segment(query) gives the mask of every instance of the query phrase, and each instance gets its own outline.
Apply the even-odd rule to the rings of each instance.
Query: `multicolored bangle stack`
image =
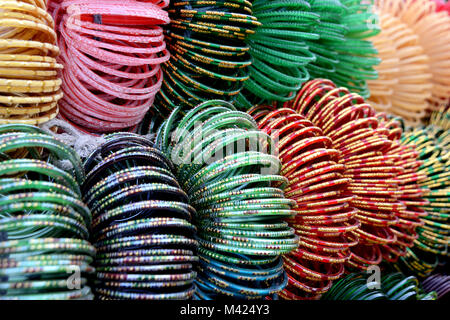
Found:
[[[315,61],[315,56],[310,52],[306,40],[319,40],[319,34],[314,31],[315,25],[319,24],[319,15],[311,10],[311,5],[306,1],[292,1],[276,0],[272,1],[256,0],[253,4],[253,13],[262,25],[257,29],[255,34],[249,36],[247,41],[253,61],[250,67],[250,77],[244,84],[244,89],[238,97],[237,104],[244,109],[250,109],[253,105],[269,101],[279,101],[283,102],[292,99],[303,83],[309,79],[309,74],[306,67],[310,62]]]
[[[36,127],[18,124],[0,126],[0,192],[2,196],[0,202],[0,279],[0,299],[25,299],[29,300],[70,299],[92,299],[93,295],[87,284],[87,277],[95,271],[91,264],[96,251],[88,241],[91,216],[89,209],[82,203],[79,185],[83,182],[84,174],[80,159],[74,151]],[[65,171],[54,165],[60,161],[66,161],[65,165],[71,167],[70,171]]]
[[[399,191],[397,177],[403,170],[402,166],[398,166],[394,163],[400,156],[387,154],[393,142],[388,138],[389,130],[379,126],[375,110],[365,102],[363,98],[357,94],[351,93],[345,88],[338,88],[329,80],[318,79],[307,82],[293,101],[283,106],[292,108],[323,130],[324,135],[331,139],[332,147],[342,152],[338,162],[345,165],[344,178],[351,178],[348,190],[353,197],[349,204],[357,209],[356,217],[361,223],[361,227],[351,232],[359,238],[359,244],[351,248],[351,258],[346,262],[348,266],[363,269],[371,265],[380,263],[382,259],[380,246],[393,244],[397,239],[396,234],[389,228],[398,222],[397,214],[406,209],[405,205],[398,200]]]
[[[176,163],[178,180],[189,196],[190,203],[197,211],[194,220],[199,229],[197,236],[200,245],[198,252],[200,260],[196,282],[197,287],[195,299],[213,299],[219,297],[232,297],[238,299],[260,299],[281,291],[286,285],[288,280],[283,268],[282,254],[288,253],[297,248],[299,239],[283,219],[294,216],[295,201],[284,197],[283,190],[287,183],[286,179],[278,174],[281,166],[279,159],[273,154],[275,146],[270,136],[258,130],[256,122],[248,114],[237,111],[231,104],[224,101],[215,100],[202,103],[181,117],[181,108],[175,109],[159,129],[156,144]]]
[[[432,291],[428,293],[422,291],[416,278],[412,276],[407,277],[401,273],[391,273],[382,277],[379,282],[369,282],[367,274],[359,273],[351,273],[334,284],[330,291],[321,298],[324,300],[437,300],[437,293]]]
[[[235,100],[249,76],[248,68],[252,62],[249,52],[249,47],[244,43],[247,36],[254,33],[254,29],[260,25],[256,18],[252,15],[252,2],[245,0],[215,1],[183,0],[176,0],[171,3],[169,11],[171,19],[170,27],[166,34],[166,38],[171,55],[171,60],[164,64],[164,81],[160,92],[157,97],[155,105],[159,112],[166,115],[179,105],[184,105],[192,108],[202,102],[212,99],[220,99],[230,101]]]
[[[407,248],[411,248],[418,237],[416,230],[417,227],[422,227],[424,223],[421,218],[427,216],[427,212],[420,207],[430,203],[423,197],[429,190],[419,185],[427,179],[427,175],[418,171],[422,163],[418,159],[418,153],[415,149],[413,144],[407,144],[401,145],[400,140],[402,133],[401,123],[394,119],[390,119],[386,114],[378,114],[379,124],[379,128],[385,128],[389,130],[388,136],[392,143],[387,153],[388,156],[397,157],[394,164],[403,168],[402,172],[396,176],[398,183],[398,194],[397,199],[405,205],[405,209],[397,212],[398,221],[393,225],[390,228],[397,238],[395,243],[381,247],[384,259],[389,262],[396,262],[400,256],[405,256]]]
[[[172,299],[190,299],[194,292],[194,281],[196,274],[192,265],[198,261],[196,254],[197,243],[194,237],[196,229],[190,222],[195,210],[188,203],[188,196],[180,187],[172,172],[174,166],[160,151],[152,147],[152,143],[144,137],[129,133],[119,133],[106,136],[107,142],[92,153],[84,163],[87,176],[82,188],[85,201],[92,211],[93,217],[93,238],[97,252],[95,264],[97,280],[95,286],[95,293],[99,299],[137,299],[141,300]]]
[[[419,236],[415,242],[415,246],[413,250],[409,250],[407,255],[401,259],[401,263],[409,269],[419,275],[424,277],[428,275],[434,270],[437,265],[437,258],[439,255],[449,257],[448,245],[450,241],[450,207],[449,203],[450,187],[449,173],[450,169],[450,125],[450,112],[445,112],[443,108],[440,112],[435,112],[441,116],[432,116],[433,121],[430,126],[422,128],[411,128],[405,132],[402,138],[404,144],[411,144],[416,145],[416,149],[419,153],[419,159],[424,162],[419,168],[419,173],[424,174],[428,177],[420,183],[422,187],[430,189],[430,191],[425,197],[430,203],[421,207],[421,208],[427,211],[428,215],[421,218],[424,225],[417,229]]]
[[[350,233],[360,227],[360,222],[355,218],[356,210],[348,204],[353,198],[346,189],[351,179],[343,177],[345,166],[339,163],[340,152],[331,147],[332,142],[330,138],[323,135],[322,130],[291,109],[285,108],[277,109],[265,106],[252,108],[249,112],[258,123],[260,128],[278,142],[279,156],[282,163],[281,173],[287,178],[289,182],[285,192],[286,197],[297,202],[296,216],[287,220],[294,229],[299,237],[299,248],[284,256],[284,264],[289,280],[287,288],[278,294],[285,299],[316,299],[330,288],[333,280],[339,279],[344,272],[344,264],[350,257],[350,248],[358,243],[358,238]]]
[[[29,124],[41,124],[55,117],[58,112],[57,102],[63,96],[60,88],[61,82],[56,71],[62,68],[61,64],[57,63],[56,58],[59,54],[59,49],[56,45],[56,33],[54,29],[54,22],[52,18],[46,11],[45,1],[18,1],[4,0],[0,4],[0,124],[16,123]]]
[[[86,0],[52,0],[51,7],[58,25],[59,39],[58,43],[61,50],[61,61],[65,67],[62,73],[64,97],[60,103],[62,117],[90,132],[110,132],[129,128],[138,124],[152,105],[161,86],[163,77],[160,64],[169,60],[169,54],[164,41],[163,29],[159,26],[170,22],[168,13],[154,3],[131,0],[100,0],[96,1]],[[153,1],[163,5],[167,5],[167,1]]]

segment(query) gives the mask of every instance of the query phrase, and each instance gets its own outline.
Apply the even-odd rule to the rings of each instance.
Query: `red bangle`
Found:
[[[420,225],[419,217],[425,213],[417,208],[424,203],[422,197],[424,193],[418,184],[425,176],[415,173],[420,164],[417,160],[417,152],[408,146],[401,146],[398,141],[402,133],[401,125],[396,120],[391,120],[384,114],[379,114],[358,95],[350,92],[344,88],[337,88],[330,80],[316,79],[306,83],[293,100],[282,104],[282,108],[292,108],[323,130],[323,134],[331,139],[332,147],[339,150],[339,163],[345,165],[342,178],[351,179],[347,189],[347,195],[352,196],[349,205],[356,210],[355,218],[361,222],[361,227],[351,232],[360,239],[360,244],[350,248],[352,254],[346,265],[363,269],[370,265],[379,263],[383,256],[391,260],[402,254],[414,241],[415,228]],[[317,199],[307,205],[300,204],[297,210],[315,214],[324,217],[328,215],[325,210],[314,211],[320,203]],[[296,232],[302,236],[308,237],[319,230],[307,230],[303,227]],[[305,191],[303,185],[299,184],[296,189],[289,189],[287,194],[295,190],[297,196]],[[287,152],[279,154],[290,160]],[[342,204],[335,204],[335,209],[341,209]],[[321,179],[317,177],[314,181],[320,184]],[[336,217],[332,222],[341,221]],[[296,223],[300,224],[303,220],[298,219]],[[288,169],[284,170],[292,175]],[[297,177],[304,177],[300,173]],[[327,231],[322,227],[321,231]]]
[[[285,257],[285,266],[289,280],[287,288],[278,295],[285,299],[316,299],[330,288],[332,281],[339,278],[344,272],[344,264],[350,257],[349,248],[357,244],[357,239],[350,234],[359,227],[360,223],[355,218],[356,211],[349,207],[349,201],[354,198],[345,194],[345,190],[350,180],[343,176],[345,166],[338,163],[340,152],[331,148],[332,140],[322,134],[322,130],[315,126],[308,120],[290,108],[278,108],[258,106],[253,108],[249,112],[258,123],[259,128],[278,141],[279,157],[282,163],[282,173],[289,181],[288,185],[285,190],[285,196],[297,202],[296,216],[286,220],[295,230],[299,238],[299,248]]]

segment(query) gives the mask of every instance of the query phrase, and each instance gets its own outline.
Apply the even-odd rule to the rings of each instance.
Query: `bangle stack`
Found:
[[[184,1],[176,0],[171,2],[169,11],[171,19],[170,27],[166,34],[166,38],[171,55],[171,59],[164,64],[164,79],[162,88],[156,99],[155,106],[159,112],[166,115],[172,111],[176,106],[185,105],[191,108],[202,102],[212,99],[220,99],[230,101],[234,101],[241,90],[244,82],[250,77],[248,68],[252,62],[249,52],[249,47],[244,43],[247,36],[254,33],[254,29],[260,25],[256,18],[252,15],[252,2],[245,0],[217,1],[206,1],[192,0]]]
[[[196,254],[197,243],[194,237],[196,229],[190,222],[195,210],[188,203],[188,196],[180,187],[172,172],[174,167],[160,151],[152,147],[152,143],[144,137],[129,133],[118,133],[106,136],[107,141],[90,155],[85,161],[86,179],[82,189],[85,202],[91,208],[93,216],[92,236],[97,252],[95,263],[97,274],[95,289],[96,297],[103,300],[118,299],[156,300],[179,299],[190,299],[194,292],[194,281],[196,274],[192,265],[198,261]]]
[[[413,30],[399,18],[382,11],[379,15],[382,32],[373,38],[374,44],[379,52],[379,56],[382,61],[376,68],[379,74],[379,78],[368,82],[371,95],[369,101],[374,108],[378,111],[387,112],[400,116],[410,124],[418,124],[425,117],[427,109],[429,109],[429,100],[432,95],[431,90],[433,86],[432,79],[432,75],[429,63],[429,58],[426,54]]]
[[[419,168],[419,173],[426,175],[426,179],[420,183],[422,187],[430,189],[430,192],[424,197],[429,203],[420,207],[429,213],[427,215],[420,218],[424,224],[417,229],[418,237],[415,241],[415,246],[401,262],[409,269],[421,276],[426,276],[432,272],[437,265],[437,261],[425,261],[424,257],[431,254],[438,256],[449,257],[448,244],[450,241],[450,233],[449,229],[450,221],[450,207],[449,203],[450,187],[449,177],[450,159],[450,153],[448,152],[450,145],[450,130],[449,132],[450,114],[448,111],[441,110],[438,117],[433,115],[431,125],[425,128],[416,128],[405,131],[402,139],[404,144],[414,144],[419,154],[419,158],[423,163]]]
[[[396,199],[400,194],[396,177],[403,171],[403,167],[396,165],[395,162],[400,155],[391,155],[387,153],[393,142],[388,138],[389,130],[379,126],[375,110],[365,102],[363,98],[357,94],[351,93],[345,88],[338,88],[329,80],[316,79],[306,83],[293,101],[285,104],[303,115],[315,125],[322,129],[323,133],[331,139],[333,147],[341,152],[339,162],[345,165],[344,177],[351,179],[348,189],[349,193],[354,196],[350,203],[357,211],[355,216],[361,223],[361,227],[351,232],[359,238],[359,244],[351,248],[351,258],[346,262],[349,267],[364,269],[371,265],[380,263],[382,259],[380,246],[394,244],[398,236],[389,228],[399,222],[396,214],[406,209],[406,205]]]
[[[397,262],[398,258],[406,255],[406,249],[414,246],[414,242],[418,237],[416,230],[417,227],[422,227],[424,223],[421,218],[427,216],[427,212],[420,207],[430,203],[423,197],[429,190],[419,185],[428,178],[425,173],[418,171],[422,163],[418,158],[418,153],[415,149],[413,144],[406,144],[402,145],[400,139],[402,134],[402,130],[400,122],[394,119],[390,119],[384,114],[378,114],[379,123],[379,127],[389,129],[388,136],[392,143],[387,153],[390,157],[398,156],[395,165],[400,166],[404,169],[397,177],[399,194],[397,199],[405,205],[405,209],[397,212],[398,222],[390,228],[397,237],[397,241],[390,245],[381,247],[384,259],[389,262],[393,263]]]
[[[433,292],[433,291],[437,293],[437,299],[442,299],[447,296],[450,291],[450,275],[436,274],[433,275],[425,279],[422,283],[422,287],[424,291],[429,292]]]
[[[250,71],[250,79],[246,81],[237,101],[240,107],[248,109],[255,105],[270,101],[285,102],[291,100],[302,84],[312,78],[327,78],[339,85],[347,87],[353,92],[357,92],[364,97],[369,97],[366,80],[378,78],[373,66],[381,62],[376,56],[377,52],[371,42],[366,40],[380,32],[379,27],[372,20],[375,15],[372,11],[372,5],[355,0],[326,1],[286,1],[282,0],[270,1],[258,0],[253,3],[254,14],[262,24],[248,40],[253,61]]]
[[[375,8],[383,15],[396,18],[404,24],[411,34],[402,45],[404,53],[410,43],[416,45],[415,41],[423,51],[414,51],[413,47],[408,49],[410,55],[412,55],[409,60],[415,64],[421,64],[424,60],[429,66],[429,71],[432,75],[430,79],[427,73],[418,73],[413,77],[402,72],[399,77],[406,87],[410,88],[410,93],[408,98],[405,94],[404,99],[412,100],[416,94],[420,100],[426,92],[431,92],[431,96],[428,100],[427,109],[421,111],[433,111],[447,103],[450,96],[450,68],[448,68],[448,61],[450,58],[450,43],[447,38],[450,33],[450,17],[447,11],[436,12],[436,3],[431,0],[375,0]],[[413,102],[412,107],[405,103],[399,107],[407,110],[403,112],[406,119],[410,117],[409,113],[411,108],[415,108],[417,104]],[[416,84],[424,83],[425,79],[431,80],[432,84],[432,88],[423,89]],[[398,112],[393,110],[392,113],[404,116]],[[413,89],[415,85],[420,91],[418,92]],[[396,30],[397,34],[404,31]],[[413,110],[415,113],[419,110]],[[412,71],[411,68],[408,73]]]
[[[356,210],[348,204],[353,197],[346,190],[350,179],[344,176],[345,165],[339,163],[340,152],[331,147],[332,142],[330,138],[323,136],[322,130],[316,127],[308,120],[291,109],[286,108],[278,109],[267,107],[255,107],[249,111],[258,123],[262,130],[278,141],[279,157],[282,163],[281,173],[287,178],[289,182],[285,192],[286,197],[297,202],[296,216],[287,220],[294,229],[299,237],[299,248],[284,256],[284,264],[289,280],[287,288],[278,294],[285,299],[316,299],[330,288],[333,281],[339,279],[344,272],[344,264],[350,257],[350,248],[358,243],[358,238],[350,233],[360,227],[359,221],[355,218]]]
[[[91,216],[89,209],[83,204],[79,185],[83,182],[84,174],[80,160],[76,153],[61,142],[33,126],[16,124],[0,126],[0,154],[3,161],[0,162],[0,192],[2,196],[0,203],[0,276],[2,280],[0,287],[0,299],[46,300],[51,299],[92,299],[93,295],[87,285],[87,277],[95,271],[91,264],[96,251],[88,241]],[[72,168],[70,172],[64,171],[53,164],[63,160]]]
[[[47,13],[44,1],[8,1],[0,2],[0,124],[17,123],[36,125],[49,121],[57,115],[58,111],[57,102],[63,96],[60,89],[61,83],[57,71],[63,67],[57,62],[56,57],[60,54],[56,42],[56,34],[54,30],[54,22],[51,16]]]
[[[306,67],[310,62],[315,61],[315,55],[310,52],[306,40],[319,40],[319,34],[315,32],[315,25],[319,24],[319,15],[311,10],[311,5],[306,1],[292,1],[276,0],[272,1],[256,0],[253,4],[253,13],[262,25],[257,29],[255,34],[249,36],[247,41],[253,61],[250,70],[250,77],[244,84],[244,89],[239,96],[237,101],[240,107],[248,109],[253,105],[266,101],[287,101],[291,99],[305,81],[309,80],[309,74]]]
[[[380,63],[376,50],[370,41],[365,40],[379,33],[380,29],[376,22],[376,15],[372,9],[372,1],[344,0],[330,2],[322,1],[313,1],[311,9],[319,14],[321,23],[317,26],[315,31],[321,35],[320,40],[308,42],[310,49],[316,56],[316,61],[307,66],[311,79],[318,78],[328,78],[339,86],[343,86],[365,98],[370,95],[367,85],[367,80],[378,78],[373,66]]]
[[[62,73],[64,97],[60,103],[62,117],[90,132],[108,132],[126,129],[138,124],[152,105],[161,86],[163,77],[160,65],[169,60],[169,53],[164,40],[163,29],[159,26],[170,22],[167,12],[154,3],[131,0],[101,0],[97,1],[81,0],[54,0],[51,5],[59,34],[59,46],[61,50],[61,61],[65,67]],[[156,1],[162,6],[167,5],[167,1]]]
[[[382,277],[379,282],[369,282],[367,274],[361,273],[351,273],[334,284],[330,291],[321,298],[324,300],[436,300],[437,296],[436,292],[424,293],[420,291],[418,279],[413,276],[408,277],[400,273],[391,273]]]
[[[283,269],[282,254],[286,254],[297,248],[299,239],[283,219],[293,217],[295,201],[284,198],[283,190],[287,182],[286,178],[279,175],[280,162],[274,154],[275,148],[274,141],[266,134],[258,130],[255,121],[248,114],[236,111],[233,105],[224,101],[212,100],[201,104],[181,116],[181,108],[175,109],[159,129],[156,143],[166,154],[171,156],[177,167],[177,177],[184,190],[188,193],[191,205],[196,209],[194,221],[198,227],[199,257],[198,276],[196,280],[196,299],[213,299],[219,297],[232,297],[238,299],[261,299],[279,292],[286,286],[288,279]]]

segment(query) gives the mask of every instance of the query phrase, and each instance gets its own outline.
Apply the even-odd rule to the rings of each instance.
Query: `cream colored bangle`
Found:
[[[0,9],[5,10],[24,11],[33,15],[39,18],[43,18],[47,23],[50,27],[54,28],[54,22],[52,17],[51,16],[46,10],[35,5],[27,4],[29,3],[20,2],[13,0],[3,0],[0,4]]]
[[[27,106],[27,107],[16,105],[12,107],[0,107],[0,115],[9,115],[7,116],[16,115],[31,115],[46,112],[53,109],[57,106],[57,102],[52,102],[50,103],[34,105]]]
[[[8,51],[2,48],[29,48],[36,49],[40,50],[43,54],[47,54],[48,51],[52,52],[51,53],[50,57],[55,57],[59,55],[59,48],[55,45],[40,42],[36,41],[22,40],[13,39],[13,40],[0,39],[0,53],[7,53],[5,52],[6,51]]]
[[[0,119],[0,124],[9,124],[16,123],[27,124],[38,125],[49,121],[54,118],[55,118],[59,111],[59,109],[56,105],[54,108],[45,112],[41,114],[38,114],[28,115],[24,117],[23,115],[6,117],[2,115]]]
[[[19,105],[38,104],[42,104],[51,102],[55,102],[61,99],[63,95],[62,91],[58,90],[57,92],[48,95],[32,96],[27,96],[17,93],[13,95],[6,96],[0,95],[0,104],[11,105]]]
[[[382,63],[374,68],[379,72],[379,78],[368,82],[371,95],[369,100],[377,111],[388,112],[403,117],[407,124],[419,124],[428,113],[433,86],[431,69],[429,64],[430,60],[419,43],[419,38],[412,29],[399,18],[390,13],[388,10],[379,9],[379,15],[382,32],[373,38],[374,44],[379,53]],[[395,6],[389,8],[395,11]]]
[[[376,0],[375,4],[380,12],[389,14],[398,18],[410,28],[417,38],[418,45],[422,47],[424,53],[429,59],[428,63],[430,72],[432,75],[432,82],[433,86],[431,89],[432,96],[428,98],[427,115],[431,111],[436,109],[450,99],[450,16],[446,11],[436,12],[436,2],[427,0]]]

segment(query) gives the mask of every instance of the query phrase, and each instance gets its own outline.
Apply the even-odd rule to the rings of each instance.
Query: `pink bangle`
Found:
[[[106,0],[51,0],[48,7],[58,22],[57,27],[59,34],[60,59],[65,67],[61,74],[64,96],[60,103],[60,112],[63,117],[89,132],[109,132],[130,128],[141,122],[146,113],[153,103],[155,96],[160,89],[163,80],[160,64],[168,61],[170,56],[165,44],[163,30],[159,25],[171,22],[166,11],[160,9],[167,6],[170,1]]]

